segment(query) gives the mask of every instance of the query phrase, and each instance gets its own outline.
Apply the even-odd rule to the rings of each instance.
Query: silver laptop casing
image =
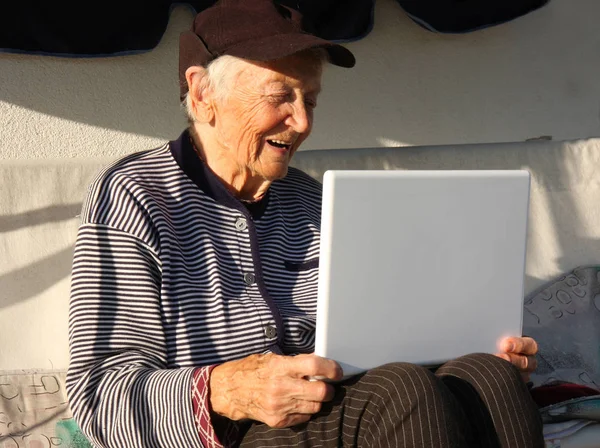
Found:
[[[507,335],[521,336],[522,325],[524,275],[530,178],[528,171],[327,171],[324,176],[315,354],[338,361],[348,376],[394,361],[407,362],[430,366],[473,352],[496,353],[498,340]]]

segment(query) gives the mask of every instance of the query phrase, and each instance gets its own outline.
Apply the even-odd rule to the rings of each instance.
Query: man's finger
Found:
[[[304,400],[318,402],[324,402],[331,401],[335,395],[335,387],[331,384],[321,381],[309,381],[306,379],[291,379],[288,388],[285,393],[285,396],[291,399],[298,400]]]
[[[530,356],[520,355],[512,353],[500,353],[495,355],[513,364],[519,371],[524,372],[532,372],[536,370],[537,366],[537,361],[535,356]]]
[[[509,337],[504,339],[500,345],[500,349],[506,353],[511,353],[527,355],[535,355],[538,350],[538,346],[535,340],[529,337]]]
[[[311,354],[304,354],[290,357],[291,376],[298,378],[315,377],[321,377],[336,381],[342,380],[343,372],[339,364],[332,360]]]
[[[304,414],[298,413],[296,414],[290,414],[284,421],[282,425],[281,425],[277,427],[290,427],[298,425],[306,422],[309,421],[312,416],[312,414]]]
[[[307,414],[312,415],[319,412],[321,410],[322,402],[316,402],[301,400],[297,400],[294,409],[290,415],[297,414]]]

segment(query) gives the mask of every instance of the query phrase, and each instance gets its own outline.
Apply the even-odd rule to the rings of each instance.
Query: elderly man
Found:
[[[400,362],[380,367],[338,384],[306,379],[318,375],[335,382],[343,377],[338,363],[312,355],[314,338],[319,242],[321,184],[287,164],[310,132],[321,84],[323,61],[346,67],[355,65],[350,51],[301,31],[299,14],[266,0],[223,0],[197,16],[193,30],[181,35],[180,72],[182,96],[191,124],[180,138],[159,148],[127,156],[102,172],[89,189],[74,256],[70,315],[71,362],[67,385],[73,411],[82,430],[96,447],[142,447],[256,446],[543,447],[540,419],[521,376],[535,368],[536,342],[524,337],[503,341],[505,352],[497,356],[478,354],[454,360],[435,371]]]

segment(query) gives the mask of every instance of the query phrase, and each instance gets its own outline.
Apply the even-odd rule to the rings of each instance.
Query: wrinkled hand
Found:
[[[341,380],[343,373],[341,367],[334,361],[312,355],[283,356],[272,354],[249,356],[240,360],[228,362],[214,368],[209,379],[210,401],[213,411],[232,420],[250,419],[263,422],[272,427],[280,428],[293,426],[307,421],[321,409],[322,402],[331,401],[334,396],[334,387],[322,381],[308,381],[305,377],[320,376],[333,380]]]
[[[537,367],[537,362],[535,356],[538,351],[538,346],[535,340],[529,337],[508,337],[499,342],[499,348],[502,352],[495,355],[510,362],[517,367],[525,381],[529,381],[530,375]]]

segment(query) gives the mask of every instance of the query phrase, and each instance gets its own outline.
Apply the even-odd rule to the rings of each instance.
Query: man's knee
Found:
[[[439,395],[439,388],[443,387],[439,380],[426,368],[412,364],[406,363],[390,363],[370,370],[360,381],[375,385],[379,388],[383,389],[392,396],[396,395],[398,399],[405,401],[408,397],[413,404],[428,396],[435,395]]]
[[[411,382],[417,379],[425,384],[435,383],[436,381],[435,377],[430,370],[424,367],[413,364],[401,362],[395,362],[380,366],[370,370],[367,375],[384,379],[388,381],[399,382],[407,381]]]
[[[445,364],[436,372],[438,376],[450,375],[458,377],[468,381],[483,379],[492,380],[501,380],[502,383],[522,383],[522,378],[517,368],[509,362],[494,355],[481,353],[476,353],[460,357]]]
[[[388,419],[388,429],[393,428],[393,434],[407,440],[420,440],[420,446],[434,447],[441,446],[441,440],[446,440],[449,446],[467,446],[464,416],[457,401],[439,378],[426,368],[406,363],[391,363],[372,369],[361,378],[362,387],[376,383],[376,388],[371,390],[371,396],[365,397],[374,415],[381,415],[381,420]],[[392,440],[390,435],[387,439]]]

